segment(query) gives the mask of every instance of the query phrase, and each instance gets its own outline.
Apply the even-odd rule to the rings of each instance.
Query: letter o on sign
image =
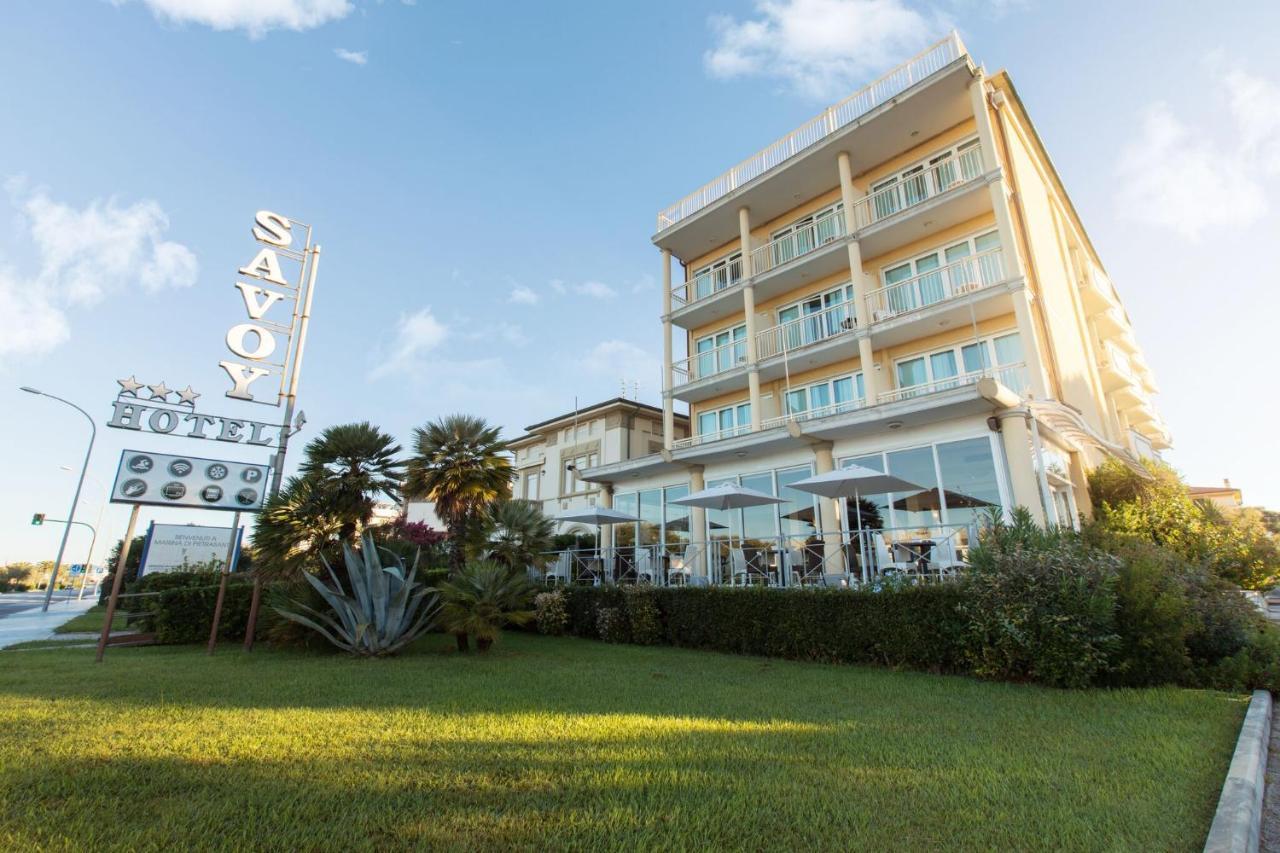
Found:
[[[160,433],[170,433],[174,431],[178,424],[179,418],[175,412],[169,410],[157,409],[150,414],[149,421],[150,428],[154,431]]]
[[[276,347],[276,341],[271,332],[260,326],[253,324],[239,324],[229,329],[226,338],[226,344],[231,351],[240,357],[252,360],[260,360],[269,357]],[[246,346],[245,340],[248,333],[254,333],[257,337],[256,347],[250,351]]]

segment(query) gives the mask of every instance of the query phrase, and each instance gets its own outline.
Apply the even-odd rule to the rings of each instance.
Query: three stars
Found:
[[[118,379],[117,382],[121,388],[120,396],[129,395],[141,398],[139,392],[146,387],[150,394],[149,399],[167,402],[170,395],[177,394],[179,405],[189,405],[194,409],[195,401],[200,395],[189,384],[184,390],[170,389],[163,381],[154,385],[147,385],[138,381],[136,376],[132,375],[126,379]]]

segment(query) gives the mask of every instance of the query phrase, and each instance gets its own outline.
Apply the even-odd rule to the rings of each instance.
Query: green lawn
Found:
[[[453,654],[451,639],[434,636],[400,659],[372,661],[226,647],[212,659],[196,648],[112,649],[99,667],[88,649],[0,652],[0,849],[333,848],[914,848],[1199,849],[1203,844],[1245,707],[1245,697],[1177,690],[1070,692],[860,668],[816,665],[511,634],[488,658]]]
[[[58,634],[88,632],[101,632],[106,613],[106,606],[99,604],[54,629],[54,633]],[[118,610],[113,619],[113,631],[123,631],[126,626],[124,613]]]

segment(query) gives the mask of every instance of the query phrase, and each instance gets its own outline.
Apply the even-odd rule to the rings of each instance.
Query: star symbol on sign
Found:
[[[168,395],[173,392],[162,382],[156,385],[151,385],[147,386],[151,393],[151,399],[159,399],[166,402]]]
[[[178,392],[180,404],[188,404],[194,407],[194,401],[201,395],[193,390],[189,384],[184,390]]]
[[[135,376],[131,375],[128,379],[122,379],[116,380],[122,389],[121,394],[130,394],[137,396],[138,390],[145,386],[137,381]]]

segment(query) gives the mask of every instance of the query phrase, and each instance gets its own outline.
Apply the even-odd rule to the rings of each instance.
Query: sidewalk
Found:
[[[96,596],[88,596],[83,600],[54,603],[48,612],[42,612],[38,606],[0,618],[0,649],[14,644],[31,641],[49,639],[53,634],[53,629],[91,608],[97,601]]]

